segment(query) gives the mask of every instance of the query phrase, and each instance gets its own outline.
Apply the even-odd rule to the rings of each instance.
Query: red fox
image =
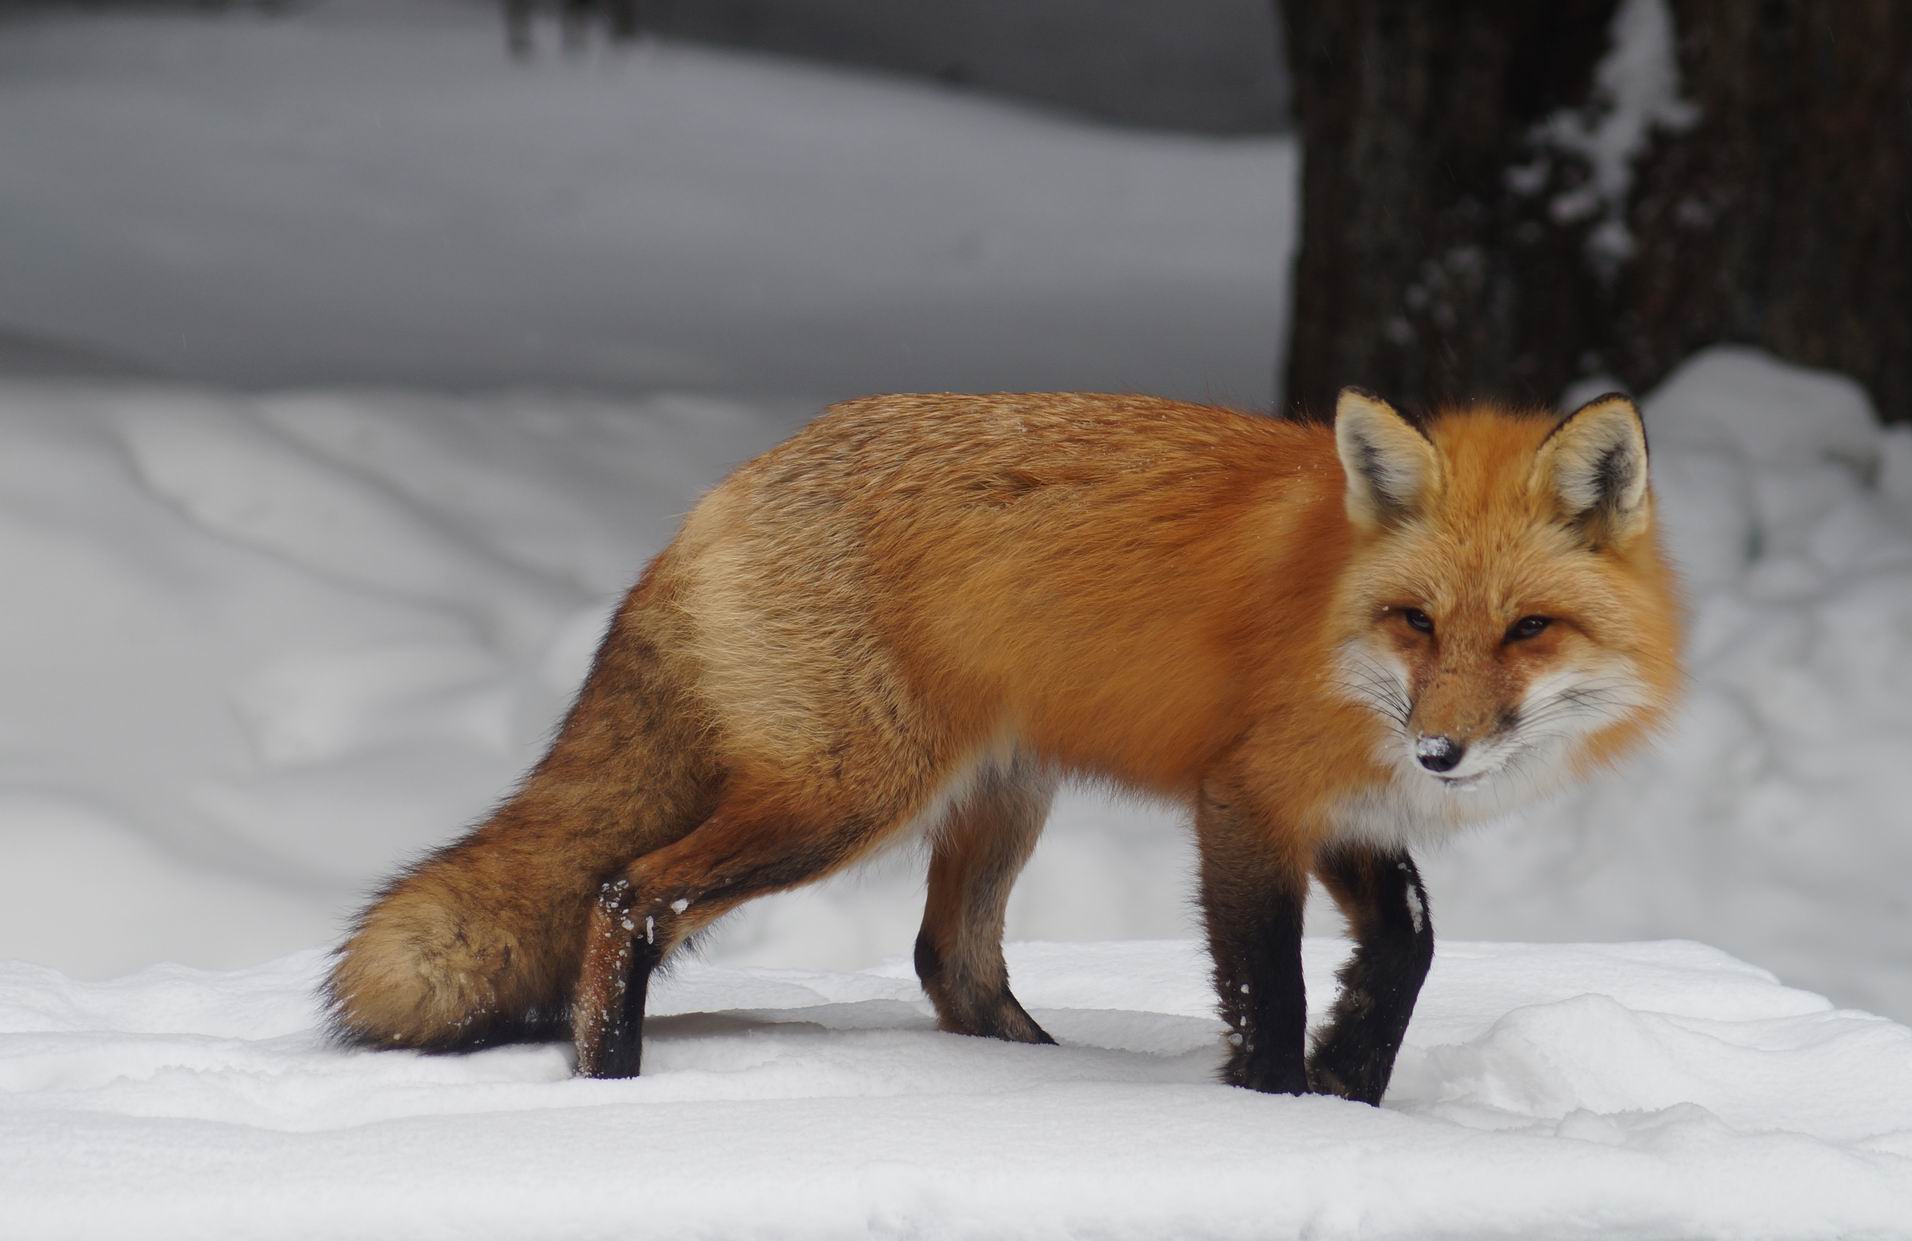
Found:
[[[915,965],[943,1030],[1031,1043],[1052,1041],[1011,992],[1001,946],[1006,901],[1062,779],[1088,776],[1188,806],[1199,846],[1201,905],[1229,1047],[1222,1079],[1258,1090],[1380,1101],[1433,952],[1433,929],[1409,845],[1510,810],[1627,752],[1662,723],[1680,688],[1680,604],[1654,528],[1644,424],[1631,400],[1609,394],[1566,415],[1473,406],[1412,420],[1371,394],[1347,389],[1329,426],[1142,397],[1089,395],[891,396],[848,401],[737,471],[701,501],[621,605],[551,749],[489,821],[397,876],[355,921],[326,984],[333,1030],[347,1043],[461,1049],[569,1024],[581,1075],[636,1075],[648,978],[677,948],[745,900],[829,875],[915,827],[928,829],[932,856]],[[1356,945],[1330,1018],[1309,1046],[1299,946],[1310,874],[1339,902]]]

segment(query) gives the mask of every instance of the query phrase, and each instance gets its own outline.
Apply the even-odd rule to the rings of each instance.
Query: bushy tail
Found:
[[[717,777],[707,758],[707,731],[692,692],[663,659],[656,594],[666,587],[649,577],[628,597],[550,751],[518,792],[488,822],[399,875],[361,913],[337,952],[324,994],[333,1034],[347,1044],[451,1050],[542,1032],[563,1020],[579,970],[586,913],[599,884],[615,869],[692,829],[706,812]]]
[[[584,857],[565,867],[549,856],[526,866],[507,812],[401,874],[360,914],[337,953],[324,991],[332,1033],[350,1044],[447,1050],[469,1048],[542,1030],[561,1018],[578,962],[586,895],[595,880]]]

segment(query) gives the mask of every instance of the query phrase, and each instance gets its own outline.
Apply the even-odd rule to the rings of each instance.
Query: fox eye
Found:
[[[1536,615],[1521,618],[1512,625],[1507,632],[1506,640],[1511,642],[1534,637],[1549,627],[1552,622],[1550,618]]]
[[[1423,610],[1410,607],[1401,610],[1403,617],[1412,628],[1422,632],[1431,634],[1434,629],[1434,622]]]

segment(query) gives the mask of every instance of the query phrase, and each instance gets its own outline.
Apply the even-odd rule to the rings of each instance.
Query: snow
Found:
[[[1405,889],[1405,896],[1412,929],[1417,936],[1421,933],[1426,921],[1426,906],[1420,892],[1411,879]],[[1399,868],[1405,873],[1409,872],[1409,867],[1404,864]]]
[[[80,983],[38,966],[0,966],[0,1192],[14,1234],[39,1238],[370,1235],[427,1237],[620,1236],[1597,1237],[1897,1235],[1912,1215],[1912,1030],[1779,985],[1766,973],[1699,944],[1534,945],[1446,943],[1436,961],[1384,1109],[1327,1098],[1266,1097],[1212,1083],[1222,1044],[1200,949],[1192,942],[1015,945],[1010,962],[1019,995],[1061,1046],[1024,1046],[939,1033],[904,960],[861,974],[688,965],[653,987],[645,1077],[619,1083],[572,1079],[564,1045],[525,1045],[454,1057],[334,1050],[314,1034],[317,952],[223,975],[164,965],[111,983]],[[1342,945],[1309,940],[1305,963],[1318,1016]]]
[[[812,404],[881,390],[1138,389],[1258,404],[1270,399],[1294,232],[1294,145],[1285,138],[1202,140],[1070,122],[916,85],[680,46],[642,44],[622,54],[512,63],[495,4],[456,0],[311,0],[286,16],[118,13],[0,19],[0,356],[268,388],[342,383],[463,389],[534,385],[609,391],[705,391]]]
[[[1630,254],[1632,242],[1624,220],[1634,165],[1644,154],[1654,129],[1681,130],[1698,121],[1698,108],[1681,97],[1673,13],[1667,0],[1622,0],[1610,25],[1608,50],[1593,71],[1594,94],[1585,110],[1567,109],[1553,115],[1540,125],[1535,137],[1543,147],[1577,156],[1588,165],[1586,182],[1558,195],[1549,204],[1553,218],[1561,223],[1600,217],[1587,242],[1589,252],[1603,265],[1621,261]],[[1544,163],[1514,169],[1510,184],[1519,192],[1532,193],[1545,183]]]

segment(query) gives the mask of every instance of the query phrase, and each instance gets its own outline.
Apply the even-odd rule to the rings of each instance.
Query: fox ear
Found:
[[[1375,528],[1418,514],[1440,481],[1439,457],[1430,439],[1383,399],[1353,387],[1342,389],[1337,400],[1334,423],[1337,451],[1347,479],[1346,506],[1349,519],[1358,527]]]
[[[1593,543],[1624,542],[1644,528],[1647,519],[1648,449],[1642,418],[1636,404],[1623,394],[1609,393],[1580,406],[1557,424],[1540,447],[1535,465],[1534,486],[1555,496],[1561,514],[1587,532]]]

